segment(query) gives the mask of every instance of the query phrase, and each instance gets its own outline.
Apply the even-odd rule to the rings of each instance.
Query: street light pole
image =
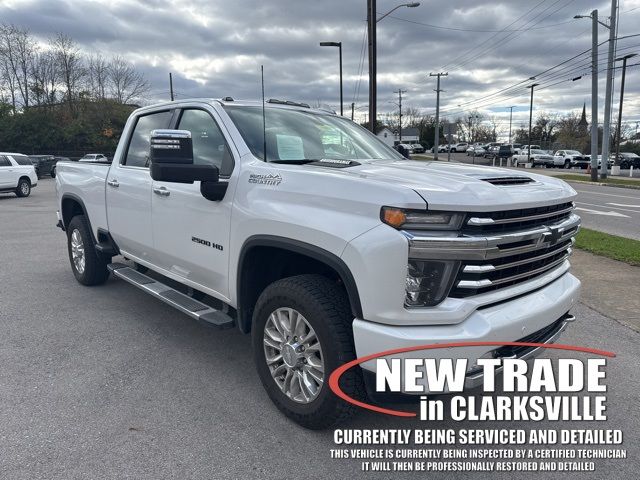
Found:
[[[597,154],[598,150],[598,10],[596,9],[591,12],[592,24],[592,82],[591,115],[592,119],[591,134],[591,181],[598,182],[598,176]]]
[[[533,98],[533,94],[535,86],[537,86],[540,84],[533,84],[527,88],[531,88],[530,105],[530,115],[529,122],[528,145],[528,149],[527,163],[530,163],[531,151],[531,144],[532,124],[532,120]]]
[[[623,64],[622,69],[622,74],[620,96],[620,100],[618,120],[617,128],[616,157],[618,161],[620,152],[621,131],[621,127],[624,93],[626,72],[627,60],[630,58],[637,56],[637,54],[630,54],[623,57],[616,59],[616,61],[622,60]]]
[[[320,42],[320,47],[338,47],[339,51],[339,64],[340,86],[340,115],[343,116],[343,80],[342,57],[342,42]]]
[[[369,128],[375,135],[376,131],[377,109],[377,31],[376,27],[378,22],[386,17],[394,11],[401,7],[414,8],[419,6],[420,2],[407,3],[399,5],[390,10],[379,18],[377,16],[376,0],[367,0],[367,15],[368,37],[369,82]]]

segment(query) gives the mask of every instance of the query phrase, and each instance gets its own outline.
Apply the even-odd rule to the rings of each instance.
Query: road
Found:
[[[577,212],[582,218],[585,227],[617,235],[640,240],[640,190],[610,187],[570,182],[579,195],[576,201]]]
[[[387,479],[390,475],[361,473],[359,460],[330,460],[330,449],[335,448],[332,431],[318,432],[304,430],[281,415],[265,395],[253,366],[249,338],[234,330],[221,332],[205,328],[166,305],[139,292],[123,282],[111,279],[103,287],[83,287],[75,281],[68,263],[64,234],[56,228],[53,180],[43,179],[27,200],[0,194],[0,452],[0,478],[5,479],[180,479],[265,478]],[[578,320],[562,339],[564,343],[610,350],[618,354],[607,366],[608,421],[589,428],[623,428],[628,460],[597,460],[597,471],[573,476],[579,478],[635,479],[640,468],[640,418],[637,414],[640,379],[640,334],[580,304],[575,310]],[[439,422],[436,428],[585,428],[584,422],[503,423]],[[363,412],[345,427],[354,428],[433,428],[428,424]],[[566,478],[566,473],[549,474],[519,473],[517,478]],[[479,475],[452,473],[437,474],[437,478],[471,478]],[[393,478],[424,478],[429,474],[393,474]],[[481,477],[511,479],[514,474],[508,473]]]
[[[640,190],[593,185],[573,182],[569,182],[578,193],[578,197],[576,201],[577,212],[582,218],[584,227],[633,239],[640,240]],[[451,155],[452,161],[467,163],[473,163],[473,158],[459,153]],[[556,170],[539,168],[531,171],[535,173],[549,174]],[[476,159],[476,164],[491,165],[491,159]],[[446,153],[440,155],[440,159],[446,159]],[[566,173],[565,169],[560,172]],[[521,167],[518,171],[522,171]]]

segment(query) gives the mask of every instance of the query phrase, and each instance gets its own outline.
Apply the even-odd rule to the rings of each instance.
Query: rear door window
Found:
[[[9,160],[6,156],[0,156],[0,167],[6,167],[11,166],[11,164]]]

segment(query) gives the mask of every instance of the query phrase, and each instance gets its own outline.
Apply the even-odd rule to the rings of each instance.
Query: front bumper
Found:
[[[550,330],[548,338],[541,338],[540,343],[553,342],[565,327],[567,313],[578,301],[580,290],[580,281],[570,273],[566,273],[556,280],[542,288],[514,299],[479,308],[462,322],[457,324],[406,326],[383,325],[356,318],[353,323],[353,331],[357,358],[393,349],[440,343],[475,342],[510,342],[517,341],[550,327],[558,322],[558,331]],[[467,358],[469,367],[473,366],[480,357],[500,347],[494,346],[475,346],[445,349],[438,349],[398,354],[395,358]],[[482,382],[482,375],[467,375],[466,387],[472,388]],[[376,361],[362,363],[362,368],[375,373]],[[526,355],[530,357],[541,352],[537,351]]]

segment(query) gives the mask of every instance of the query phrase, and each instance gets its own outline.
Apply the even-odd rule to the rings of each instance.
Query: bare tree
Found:
[[[22,100],[22,106],[28,109],[29,103],[29,65],[33,54],[35,50],[35,44],[31,38],[27,30],[21,29],[12,25],[6,25],[0,25],[0,67],[2,75],[10,90],[14,112],[16,111],[19,95]]]
[[[141,73],[136,71],[132,64],[128,62],[121,57],[115,56],[111,61],[109,65],[109,77],[112,94],[118,103],[126,104],[133,100],[141,97],[149,91],[150,86]]]
[[[52,43],[55,54],[56,62],[60,73],[61,79],[64,84],[66,91],[65,95],[71,112],[74,113],[74,99],[78,94],[78,89],[86,73],[82,56],[74,40],[64,34],[59,33]]]
[[[90,55],[87,62],[87,86],[90,93],[93,98],[102,100],[106,98],[110,80],[110,65],[106,58],[99,53],[95,53]]]
[[[36,52],[33,57],[30,68],[31,84],[30,88],[35,100],[36,104],[42,105],[55,103],[57,98],[57,86],[60,78],[55,56],[54,51],[48,50],[44,51]]]

